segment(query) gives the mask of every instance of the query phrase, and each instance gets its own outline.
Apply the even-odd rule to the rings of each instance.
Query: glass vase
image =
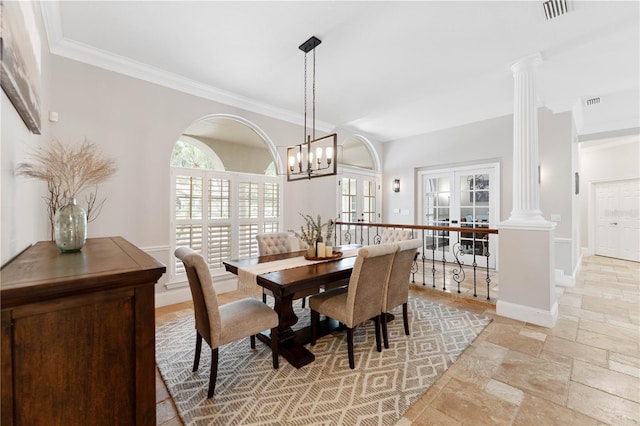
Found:
[[[75,198],[70,198],[68,203],[59,209],[56,213],[54,219],[54,233],[56,244],[63,253],[70,253],[80,251],[86,242],[87,228],[87,218],[85,210],[76,204]]]

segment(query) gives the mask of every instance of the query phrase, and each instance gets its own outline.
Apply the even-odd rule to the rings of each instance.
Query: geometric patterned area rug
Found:
[[[338,331],[317,340],[315,347],[307,346],[315,356],[314,362],[299,369],[293,367],[281,356],[279,370],[273,370],[270,349],[258,340],[254,351],[250,347],[248,338],[220,347],[218,374],[214,398],[207,399],[211,351],[204,341],[198,372],[192,372],[196,336],[193,315],[188,315],[156,327],[156,361],[181,418],[186,425],[394,425],[473,341],[492,320],[487,317],[421,299],[409,298],[410,337],[404,335],[401,306],[392,311],[397,318],[388,324],[389,346],[380,353],[376,351],[373,321],[368,322],[356,328],[354,335],[355,370],[351,370],[348,365],[346,331]],[[295,307],[299,328],[309,324],[309,310]]]

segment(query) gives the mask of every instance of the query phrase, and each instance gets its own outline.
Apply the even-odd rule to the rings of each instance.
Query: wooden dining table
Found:
[[[265,273],[257,275],[256,280],[258,285],[271,291],[275,300],[274,309],[279,315],[279,353],[294,367],[299,368],[314,361],[315,357],[304,345],[310,342],[310,327],[292,329],[298,320],[293,308],[293,302],[297,295],[308,293],[308,290],[316,289],[342,281],[346,285],[351,274],[357,256],[329,260],[323,262]],[[263,263],[303,256],[305,252],[302,251],[224,261],[226,270],[237,275],[240,268]],[[322,324],[318,335],[326,334],[339,325],[330,319],[326,319]],[[257,337],[267,344],[271,344],[270,335],[262,332]],[[358,248],[358,245],[339,246],[336,250],[346,250]]]

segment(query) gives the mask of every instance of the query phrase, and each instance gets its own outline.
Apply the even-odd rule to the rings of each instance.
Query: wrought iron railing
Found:
[[[423,242],[422,250],[417,253],[411,272],[412,282],[415,283],[416,275],[421,276],[423,286],[431,284],[432,288],[437,288],[441,281],[443,291],[448,291],[447,282],[453,282],[457,288],[457,293],[462,293],[462,287],[468,285],[474,298],[478,297],[478,280],[483,280],[486,287],[486,300],[491,300],[491,275],[495,273],[495,267],[491,266],[490,259],[491,255],[490,248],[496,247],[494,243],[490,243],[489,235],[498,235],[498,230],[489,228],[487,224],[475,223],[460,227],[415,225],[383,224],[359,222],[347,222],[335,221],[334,245],[351,244],[370,245],[382,243],[385,229],[390,229],[411,232],[412,238],[420,238]],[[465,265],[464,256],[470,256],[471,264]],[[468,268],[472,269],[472,277],[467,277]]]

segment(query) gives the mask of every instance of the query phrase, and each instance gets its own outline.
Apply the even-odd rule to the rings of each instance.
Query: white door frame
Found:
[[[588,187],[588,230],[587,241],[588,253],[594,255],[596,254],[597,247],[596,243],[598,211],[597,210],[597,200],[596,189],[599,184],[615,183],[619,183],[636,181],[640,181],[640,178],[635,177],[633,178],[607,179],[596,180],[589,182]]]
[[[379,223],[381,216],[381,202],[382,204],[381,195],[381,173],[371,170],[361,169],[347,166],[343,166],[342,174],[338,176],[340,183],[342,178],[355,178],[358,183],[358,197],[357,202],[358,208],[362,209],[362,190],[361,185],[363,178],[367,178],[376,182],[376,213],[377,219],[376,223]],[[336,205],[337,211],[335,216],[336,218],[341,211],[342,201],[342,189],[340,185],[337,192]],[[345,221],[342,217],[340,220]]]
[[[454,175],[458,173],[472,172],[478,170],[491,170],[492,177],[493,181],[490,187],[490,210],[492,218],[489,224],[490,228],[495,228],[500,221],[500,162],[491,162],[485,163],[457,165],[451,165],[445,168],[424,169],[419,171],[417,176],[419,192],[416,201],[418,205],[416,209],[420,224],[425,216],[423,195],[425,191],[424,184],[424,179],[426,175],[439,174],[450,174]],[[498,268],[499,261],[498,256],[498,248],[499,241],[498,236],[494,234],[489,234],[490,259],[491,267]],[[459,204],[451,201],[449,207],[450,213],[457,209],[456,215],[459,215]],[[451,181],[451,186],[450,193],[459,193],[459,189],[456,182]],[[467,257],[467,261],[474,256],[463,255],[463,258]],[[449,225],[459,227],[460,223]]]

